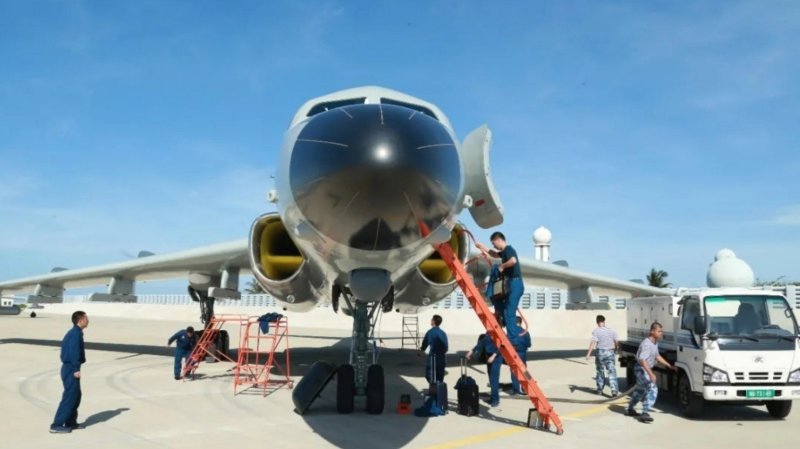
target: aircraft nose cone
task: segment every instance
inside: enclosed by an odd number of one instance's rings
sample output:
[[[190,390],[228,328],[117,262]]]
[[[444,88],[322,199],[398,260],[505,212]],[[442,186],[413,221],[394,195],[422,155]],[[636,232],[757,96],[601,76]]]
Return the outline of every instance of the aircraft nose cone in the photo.
[[[319,231],[331,239],[354,248],[366,250],[387,250],[408,245],[420,239],[419,222],[424,221],[432,230],[454,212],[461,185],[460,161],[455,143],[446,128],[433,117],[404,107],[384,104],[380,105],[356,105],[333,109],[313,117],[298,136],[290,160],[290,184],[297,206],[309,222]]]

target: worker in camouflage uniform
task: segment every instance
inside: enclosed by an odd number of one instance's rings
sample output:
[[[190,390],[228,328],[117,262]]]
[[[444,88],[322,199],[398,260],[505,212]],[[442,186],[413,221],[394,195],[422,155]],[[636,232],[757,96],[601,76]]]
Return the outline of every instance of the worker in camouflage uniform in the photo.
[[[596,348],[595,358],[597,394],[602,395],[605,384],[606,372],[608,373],[608,384],[611,389],[611,396],[616,397],[619,391],[616,370],[616,352],[619,348],[619,340],[616,331],[606,327],[605,318],[603,315],[597,315],[596,320],[597,327],[593,330],[590,344],[586,356],[587,361],[591,355],[592,350]]]
[[[638,362],[634,369],[636,385],[625,415],[637,417],[641,422],[648,423],[654,421],[649,412],[657,399],[658,391],[656,376],[653,370],[657,362],[662,364],[672,370],[678,370],[675,366],[671,364],[659,354],[658,343],[663,336],[662,324],[655,322],[650,325],[650,336],[642,341],[637,352],[636,358]],[[642,414],[637,413],[634,408],[636,404],[642,401]]]

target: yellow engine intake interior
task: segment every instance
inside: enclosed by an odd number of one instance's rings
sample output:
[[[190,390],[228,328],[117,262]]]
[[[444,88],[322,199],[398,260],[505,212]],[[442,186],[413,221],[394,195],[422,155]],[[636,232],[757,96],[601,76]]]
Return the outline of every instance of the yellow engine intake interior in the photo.
[[[426,279],[438,284],[445,284],[450,282],[453,278],[452,274],[445,263],[441,258],[437,250],[426,259],[420,263],[419,268]],[[449,242],[450,246],[459,257],[462,257],[464,248],[461,248],[461,243],[459,237],[460,232],[462,228],[461,225],[456,225],[451,234],[451,238]]]
[[[285,280],[292,276],[300,267],[304,259],[296,246],[291,239],[281,220],[277,217],[268,221],[261,230],[259,241],[259,252],[261,268],[263,272],[269,279],[278,280]]]

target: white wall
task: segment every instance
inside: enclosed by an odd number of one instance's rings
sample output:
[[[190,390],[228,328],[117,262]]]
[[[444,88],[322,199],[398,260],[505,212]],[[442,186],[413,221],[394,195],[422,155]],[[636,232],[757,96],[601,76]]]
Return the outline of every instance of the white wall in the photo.
[[[188,325],[199,325],[199,309],[195,304],[187,305],[167,305],[108,303],[65,303],[46,305],[42,312],[67,315],[76,310],[83,310],[92,317],[116,317],[140,319],[152,319],[184,322]],[[587,338],[587,343],[592,330],[595,326],[595,318],[599,311],[531,310],[525,310],[524,314],[529,324],[533,336],[552,338]],[[456,310],[430,310],[419,314],[420,334],[428,329],[431,315],[438,314],[443,317],[443,329],[450,334],[459,335],[477,335],[485,331],[472,309],[458,309]],[[317,308],[305,313],[288,313],[290,328],[313,328],[351,330],[352,319],[346,315],[334,313],[331,308]],[[259,315],[275,311],[281,312],[280,308],[238,307],[216,307],[216,314]],[[625,310],[606,310],[600,312],[606,317],[608,326],[618,331],[621,339],[625,339]],[[380,330],[385,333],[400,333],[402,329],[402,315],[394,312],[381,316]]]

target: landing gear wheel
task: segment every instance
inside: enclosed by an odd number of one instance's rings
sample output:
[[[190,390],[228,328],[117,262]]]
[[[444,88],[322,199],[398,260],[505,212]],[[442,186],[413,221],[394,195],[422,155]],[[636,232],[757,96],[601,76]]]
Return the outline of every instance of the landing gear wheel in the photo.
[[[292,400],[295,406],[294,411],[302,416],[309,408],[336,374],[337,370],[337,366],[331,363],[323,361],[318,361],[311,365],[308,371],[300,380],[297,384],[292,393]]]
[[[218,354],[225,357],[229,357],[230,345],[229,333],[225,330],[220,330],[218,335],[215,337],[217,350]]]
[[[349,414],[353,412],[354,408],[355,386],[355,375],[354,366],[347,364],[339,366],[337,373],[337,399],[336,401],[338,414]]]
[[[704,404],[704,399],[701,397],[693,394],[689,380],[687,375],[681,375],[678,384],[677,397],[678,395],[678,401],[682,411],[687,417],[696,417],[701,414]]]
[[[384,411],[385,395],[385,389],[384,374],[382,366],[378,365],[371,365],[368,370],[367,378],[366,397],[366,411],[370,414],[380,414]]]
[[[788,416],[791,411],[792,405],[792,401],[771,401],[766,404],[767,409],[771,417],[778,419],[783,419]]]
[[[210,324],[211,320],[214,316],[214,308],[215,298],[208,296],[207,292],[198,291],[193,287],[190,284],[187,289],[189,295],[192,300],[199,303],[201,312],[201,321],[207,328]]]

